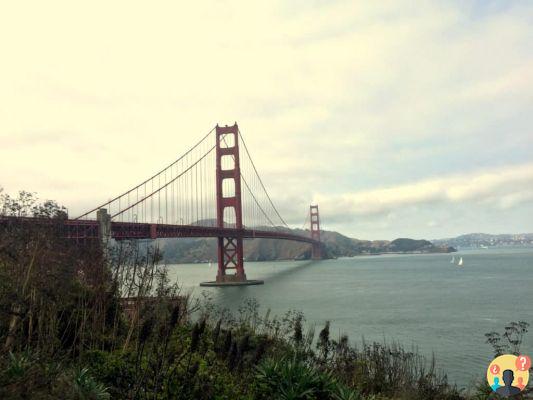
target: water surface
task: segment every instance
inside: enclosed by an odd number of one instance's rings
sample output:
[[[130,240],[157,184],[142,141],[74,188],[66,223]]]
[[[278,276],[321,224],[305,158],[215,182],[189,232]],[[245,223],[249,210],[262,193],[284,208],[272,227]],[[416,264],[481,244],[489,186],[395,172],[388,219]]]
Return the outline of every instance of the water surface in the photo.
[[[290,309],[303,311],[308,323],[321,325],[327,320],[332,321],[332,335],[348,334],[352,341],[360,341],[362,336],[367,340],[396,340],[409,347],[415,345],[423,355],[430,356],[434,353],[439,367],[460,386],[467,386],[472,378],[482,376],[492,356],[492,350],[485,342],[485,333],[495,330],[501,332],[509,321],[523,320],[532,324],[532,331],[527,334],[522,349],[524,353],[533,355],[533,248],[492,248],[485,250],[462,250],[454,256],[464,258],[464,267],[460,268],[450,263],[451,254],[435,254],[364,256],[314,262],[249,262],[244,265],[249,279],[263,279],[266,283],[261,286],[215,288],[199,288],[200,281],[213,280],[216,274],[216,265],[186,264],[169,266],[169,272],[180,281],[184,288],[198,294],[208,289],[218,304],[236,311],[244,298],[256,298],[264,310],[270,308],[274,314],[281,315]]]

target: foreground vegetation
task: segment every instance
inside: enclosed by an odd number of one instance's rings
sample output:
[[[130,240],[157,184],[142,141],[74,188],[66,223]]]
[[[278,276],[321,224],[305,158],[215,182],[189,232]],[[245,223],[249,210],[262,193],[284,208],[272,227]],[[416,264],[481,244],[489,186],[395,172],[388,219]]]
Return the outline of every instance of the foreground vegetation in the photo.
[[[260,314],[258,304],[249,298],[235,314],[215,306],[207,296],[194,300],[180,293],[179,288],[168,280],[165,268],[159,265],[161,255],[157,250],[134,243],[124,243],[103,255],[100,243],[77,243],[61,239],[61,222],[65,217],[64,210],[51,202],[37,204],[31,194],[23,193],[16,200],[3,195],[1,206],[2,215],[34,215],[49,219],[50,225],[40,227],[3,224],[0,229],[0,344],[3,348],[0,358],[0,398],[5,399],[377,399],[461,399],[466,397],[436,371],[434,361],[428,362],[414,351],[408,351],[397,344],[365,343],[359,348],[350,344],[347,336],[332,338],[328,322],[316,335],[314,329],[305,329],[304,315],[292,310],[281,317]],[[517,335],[491,333],[487,338],[500,352],[514,342],[516,348],[528,326],[515,325]],[[490,388],[481,384],[475,398],[489,398]],[[132,299],[127,305],[123,298]]]

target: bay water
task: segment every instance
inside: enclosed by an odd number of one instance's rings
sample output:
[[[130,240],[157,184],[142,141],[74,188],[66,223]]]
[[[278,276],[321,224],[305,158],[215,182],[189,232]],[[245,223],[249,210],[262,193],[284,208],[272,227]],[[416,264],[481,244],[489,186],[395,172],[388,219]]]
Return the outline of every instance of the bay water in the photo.
[[[465,249],[453,254],[456,260],[463,256],[463,268],[451,263],[452,254],[419,254],[364,256],[317,261],[245,262],[248,279],[264,279],[264,285],[239,287],[205,288],[198,286],[200,282],[215,279],[217,264],[182,264],[169,266],[169,277],[178,280],[184,291],[199,295],[205,290],[209,292],[216,304],[236,311],[246,298],[255,298],[261,306],[261,312],[271,309],[272,314],[281,316],[288,310],[303,311],[307,324],[316,325],[317,333],[328,319],[331,323],[331,333],[334,338],[346,333],[352,342],[360,343],[363,336],[366,341],[396,341],[408,348],[415,346],[419,352],[429,358],[434,354],[438,368],[460,387],[469,387],[475,379],[482,378],[493,355],[491,347],[486,342],[485,333],[493,331],[504,332],[504,328],[510,321],[526,321],[532,325],[522,344],[522,353],[533,355],[533,248],[518,247],[514,248]]]

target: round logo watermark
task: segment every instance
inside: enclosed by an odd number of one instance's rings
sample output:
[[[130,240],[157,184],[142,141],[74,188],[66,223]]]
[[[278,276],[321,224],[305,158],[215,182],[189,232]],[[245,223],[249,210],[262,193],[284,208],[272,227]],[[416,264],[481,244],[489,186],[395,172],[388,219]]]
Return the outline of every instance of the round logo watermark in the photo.
[[[488,383],[491,387],[493,391],[505,397],[509,397],[518,394],[527,386],[529,379],[529,369],[531,366],[531,360],[529,356],[523,355],[518,356],[510,354],[506,354],[497,357],[489,364],[486,375]]]

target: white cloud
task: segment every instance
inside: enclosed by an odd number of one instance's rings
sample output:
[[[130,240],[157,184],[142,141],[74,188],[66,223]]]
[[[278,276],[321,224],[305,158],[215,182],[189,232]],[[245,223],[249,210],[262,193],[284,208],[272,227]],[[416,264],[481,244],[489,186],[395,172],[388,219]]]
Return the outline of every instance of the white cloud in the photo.
[[[532,198],[533,176],[533,163],[488,171],[482,171],[419,181],[407,184],[352,193],[347,193],[337,196],[330,196],[326,194],[318,194],[314,201],[320,204],[325,219],[332,219],[363,216],[373,216],[387,214],[394,212],[400,212],[407,207],[436,203],[482,202],[488,199],[493,204],[506,209]]]

